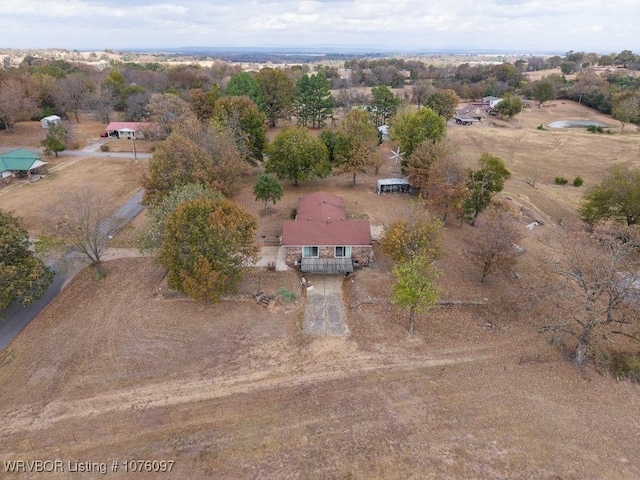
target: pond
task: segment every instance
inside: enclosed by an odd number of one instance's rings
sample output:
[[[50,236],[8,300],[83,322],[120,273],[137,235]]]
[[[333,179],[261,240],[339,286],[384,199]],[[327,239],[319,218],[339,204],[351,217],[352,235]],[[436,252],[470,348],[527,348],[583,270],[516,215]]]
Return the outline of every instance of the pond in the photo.
[[[549,123],[547,126],[551,128],[585,128],[590,126],[603,127],[608,127],[607,125],[600,122],[588,120],[562,120]]]

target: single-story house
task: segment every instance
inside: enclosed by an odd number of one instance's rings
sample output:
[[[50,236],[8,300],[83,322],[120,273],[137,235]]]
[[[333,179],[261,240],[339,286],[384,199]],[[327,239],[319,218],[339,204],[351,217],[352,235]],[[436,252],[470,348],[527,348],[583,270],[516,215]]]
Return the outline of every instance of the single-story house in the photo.
[[[459,118],[470,118],[475,121],[481,121],[489,116],[489,110],[492,108],[485,104],[471,103],[461,108],[457,109],[453,120],[455,120],[457,116]]]
[[[148,136],[159,130],[159,126],[155,123],[147,122],[110,122],[105,130],[108,137],[130,139],[144,138],[146,134]]]
[[[0,185],[8,184],[13,180],[16,175],[25,174],[30,179],[33,172],[40,168],[45,166],[47,162],[42,161],[39,156],[25,149],[17,149],[0,155]]]
[[[40,120],[42,129],[48,129],[51,123],[56,125],[60,123],[61,122],[61,118],[59,116],[55,115],[51,115],[43,118]]]
[[[385,179],[381,179],[377,180],[376,189],[376,193],[379,195],[383,193],[412,193],[412,189],[410,185],[408,180],[404,178],[389,178]]]
[[[303,273],[352,273],[356,267],[369,265],[372,255],[370,224],[368,221],[348,219],[346,213],[343,199],[339,196],[320,191],[299,197],[296,220],[283,221],[281,244],[286,250],[286,263],[293,267],[298,266]]]
[[[460,115],[456,113],[453,118],[456,124],[465,125],[471,125],[477,120],[473,118],[468,116]]]

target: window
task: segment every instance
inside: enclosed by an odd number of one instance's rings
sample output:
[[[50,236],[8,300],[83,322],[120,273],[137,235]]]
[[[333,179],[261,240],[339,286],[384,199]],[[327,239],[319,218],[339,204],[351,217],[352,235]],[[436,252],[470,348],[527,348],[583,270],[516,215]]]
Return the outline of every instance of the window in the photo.
[[[305,258],[316,258],[319,256],[318,251],[318,247],[316,246],[304,246],[302,250],[302,257]]]
[[[349,246],[339,246],[335,247],[335,258],[351,258],[351,247]]]

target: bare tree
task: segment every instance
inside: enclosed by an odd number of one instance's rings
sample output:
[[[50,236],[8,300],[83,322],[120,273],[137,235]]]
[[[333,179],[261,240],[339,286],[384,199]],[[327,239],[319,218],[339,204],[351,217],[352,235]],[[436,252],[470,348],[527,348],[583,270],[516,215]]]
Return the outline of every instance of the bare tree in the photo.
[[[58,80],[55,86],[56,101],[56,105],[60,110],[61,114],[66,114],[70,113],[74,115],[77,123],[79,123],[79,112],[85,104],[87,95],[87,85],[85,80],[78,76],[69,76]]]
[[[162,138],[166,138],[171,132],[175,126],[181,122],[195,117],[192,112],[188,103],[177,95],[168,93],[164,94],[152,94],[147,105],[150,120],[159,124],[161,130],[160,134]]]
[[[110,116],[116,104],[116,94],[112,85],[103,85],[92,95],[86,98],[86,103],[89,109],[93,110],[98,120],[108,124],[110,120]]]
[[[102,263],[102,257],[109,241],[119,230],[123,224],[123,219],[114,216],[108,207],[107,196],[87,188],[71,193],[67,193],[62,197],[58,206],[51,210],[51,233],[57,239],[69,250],[80,254],[95,268],[98,277],[102,277],[105,273]]]
[[[428,98],[433,94],[437,92],[437,89],[433,85],[431,81],[422,80],[415,83],[412,88],[411,97],[411,102],[415,104],[419,107],[425,104]]]
[[[27,94],[25,87],[21,81],[17,78],[8,78],[0,84],[0,122],[4,123],[6,131],[10,132],[13,125],[19,121],[27,120],[38,111],[35,99]]]
[[[549,293],[544,297],[551,301],[553,307],[550,315],[552,322],[546,329],[575,338],[576,343],[572,355],[575,362],[580,365],[584,364],[590,351],[595,347],[596,334],[602,330],[636,339],[640,305],[640,258],[638,252],[638,230],[628,226],[621,232],[610,232],[598,227],[592,233],[573,227],[561,232],[559,240],[547,242],[553,251],[548,262],[551,274]]]
[[[515,214],[509,205],[499,202],[493,202],[479,217],[476,224],[478,229],[471,243],[470,254],[474,261],[481,269],[481,284],[487,276],[499,270],[510,270],[515,263],[518,253],[516,247],[522,235],[516,220]]]

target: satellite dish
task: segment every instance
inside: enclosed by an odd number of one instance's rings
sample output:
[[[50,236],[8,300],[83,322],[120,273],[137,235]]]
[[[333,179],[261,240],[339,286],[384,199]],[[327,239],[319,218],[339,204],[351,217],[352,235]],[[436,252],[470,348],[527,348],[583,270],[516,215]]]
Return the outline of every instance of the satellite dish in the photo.
[[[398,165],[398,163],[402,161],[402,156],[403,156],[405,152],[401,152],[399,146],[396,150],[392,150],[392,155],[389,159],[394,160],[394,165]]]

